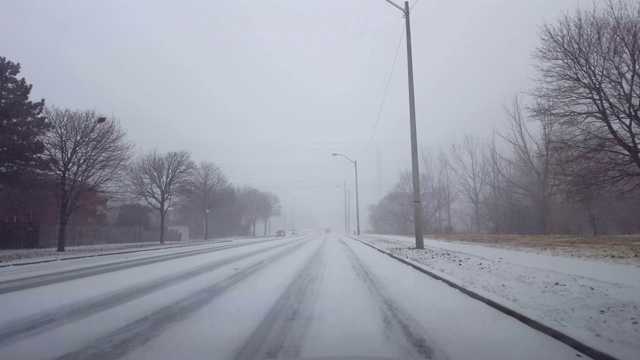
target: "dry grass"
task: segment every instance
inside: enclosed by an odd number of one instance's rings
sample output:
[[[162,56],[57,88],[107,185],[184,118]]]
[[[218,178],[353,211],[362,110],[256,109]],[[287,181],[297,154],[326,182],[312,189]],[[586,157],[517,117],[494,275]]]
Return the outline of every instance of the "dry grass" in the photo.
[[[482,235],[460,234],[447,234],[445,235],[427,235],[428,238],[475,243],[491,246],[509,247],[539,251],[549,252],[579,257],[623,259],[640,259],[640,235],[628,236],[592,236],[558,235]]]

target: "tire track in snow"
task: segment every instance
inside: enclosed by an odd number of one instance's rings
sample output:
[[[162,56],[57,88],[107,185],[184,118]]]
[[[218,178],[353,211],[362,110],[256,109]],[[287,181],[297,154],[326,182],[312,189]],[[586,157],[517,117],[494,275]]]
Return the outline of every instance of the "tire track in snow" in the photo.
[[[267,314],[265,318],[240,349],[235,358],[239,360],[250,359],[299,358],[302,342],[312,322],[313,310],[324,263],[325,244],[323,240],[321,244],[305,263],[304,267],[290,283]]]
[[[303,242],[297,242],[283,250],[209,286],[185,297],[179,301],[164,307],[146,316],[115,330],[88,344],[82,348],[68,353],[57,358],[57,360],[87,359],[96,360],[114,360],[120,358],[134,349],[145,344],[162,333],[173,324],[184,320],[223,293],[227,290],[279,259],[293,253],[309,242],[309,238]]]
[[[444,358],[444,354],[436,354],[432,346],[429,345],[427,341],[417,330],[421,328],[413,320],[396,306],[394,301],[390,298],[386,292],[382,290],[377,280],[368,267],[364,264],[350,247],[345,243],[343,239],[339,239],[343,249],[351,262],[356,275],[362,279],[374,298],[378,300],[381,304],[381,310],[385,326],[385,330],[399,338],[404,338],[411,347],[414,353],[407,357],[427,359]]]
[[[166,254],[140,259],[135,259],[93,266],[85,268],[69,270],[46,275],[40,275],[0,282],[0,294],[63,282],[102,274],[160,262],[209,253],[270,242],[284,240],[284,238],[241,244],[237,244],[211,248],[194,250],[172,254]]]
[[[14,341],[22,338],[39,334],[95,314],[118,306],[154,292],[174,285],[212,271],[222,267],[284,246],[291,245],[290,242],[252,251],[210,263],[185,271],[139,285],[135,285],[106,295],[101,295],[95,298],[62,307],[46,313],[15,320],[0,329],[0,345],[10,340]]]

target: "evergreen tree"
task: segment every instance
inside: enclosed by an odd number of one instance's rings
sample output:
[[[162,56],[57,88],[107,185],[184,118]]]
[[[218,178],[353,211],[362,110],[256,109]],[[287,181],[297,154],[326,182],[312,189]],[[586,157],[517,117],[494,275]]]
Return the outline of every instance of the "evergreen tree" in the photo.
[[[27,169],[40,167],[42,163],[40,156],[44,150],[44,146],[38,138],[47,129],[47,124],[43,115],[44,99],[34,103],[28,99],[33,86],[26,83],[25,79],[17,77],[20,72],[20,64],[11,62],[4,57],[0,57],[0,183],[9,183],[16,179],[20,172]]]

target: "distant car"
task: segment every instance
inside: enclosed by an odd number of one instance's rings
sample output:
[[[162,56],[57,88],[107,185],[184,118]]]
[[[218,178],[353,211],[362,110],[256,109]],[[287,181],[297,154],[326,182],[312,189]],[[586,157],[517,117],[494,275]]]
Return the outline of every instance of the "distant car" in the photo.
[[[324,231],[324,233],[331,233],[331,229],[329,228],[325,228]]]
[[[298,231],[296,229],[292,229],[290,232],[291,235],[298,235]]]
[[[276,237],[285,237],[286,234],[284,230],[277,230],[276,233]]]

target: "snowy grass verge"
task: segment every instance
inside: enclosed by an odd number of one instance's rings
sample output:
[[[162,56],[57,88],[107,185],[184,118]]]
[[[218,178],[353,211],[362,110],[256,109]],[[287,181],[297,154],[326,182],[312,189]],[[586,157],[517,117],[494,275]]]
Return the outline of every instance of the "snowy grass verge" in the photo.
[[[530,320],[591,348],[619,359],[636,359],[640,349],[640,310],[640,268],[600,262],[593,260],[581,260],[502,249],[473,244],[464,244],[425,240],[425,250],[414,249],[410,238],[395,236],[361,236],[356,238],[406,262],[411,266],[418,267],[448,282],[477,295],[479,300],[486,299],[488,304],[494,303],[521,315]]]
[[[470,234],[441,234],[434,235],[436,239],[448,242],[458,242],[502,249],[508,249],[546,255],[553,255],[568,258],[587,259],[627,265],[640,264],[640,235],[594,236],[548,235],[510,235]]]

